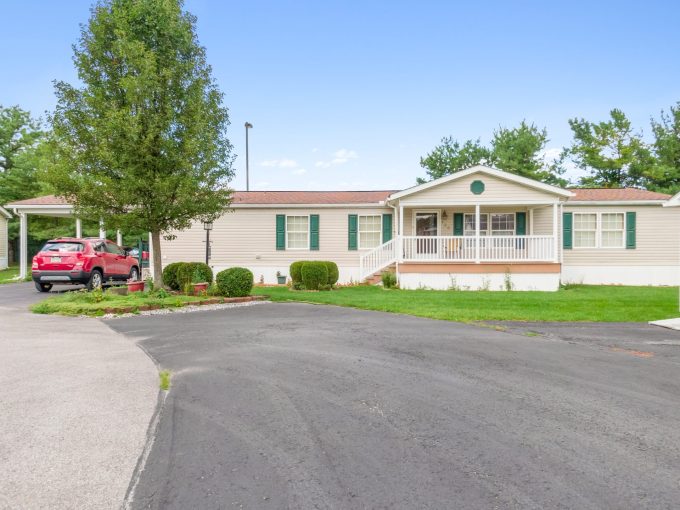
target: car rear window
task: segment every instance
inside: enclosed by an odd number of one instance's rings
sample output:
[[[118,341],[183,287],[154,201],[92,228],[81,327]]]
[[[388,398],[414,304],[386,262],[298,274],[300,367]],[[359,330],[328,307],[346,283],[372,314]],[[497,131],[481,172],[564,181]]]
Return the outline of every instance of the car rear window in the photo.
[[[47,242],[41,250],[43,252],[82,252],[84,248],[82,243],[72,242]]]

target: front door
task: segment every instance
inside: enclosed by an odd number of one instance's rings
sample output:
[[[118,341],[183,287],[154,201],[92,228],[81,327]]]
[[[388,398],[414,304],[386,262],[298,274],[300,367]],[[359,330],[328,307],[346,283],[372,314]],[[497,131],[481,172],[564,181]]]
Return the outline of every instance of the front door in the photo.
[[[416,248],[418,254],[434,254],[438,252],[436,235],[438,235],[438,212],[415,212],[415,235],[418,236]],[[431,237],[433,239],[427,239],[427,237]]]

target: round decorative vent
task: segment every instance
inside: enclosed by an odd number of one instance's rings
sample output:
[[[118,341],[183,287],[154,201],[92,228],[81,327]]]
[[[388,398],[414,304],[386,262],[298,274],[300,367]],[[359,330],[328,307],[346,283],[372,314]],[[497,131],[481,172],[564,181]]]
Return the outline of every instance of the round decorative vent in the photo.
[[[470,190],[473,194],[478,195],[482,194],[484,192],[485,188],[484,182],[480,180],[474,180],[470,185]]]

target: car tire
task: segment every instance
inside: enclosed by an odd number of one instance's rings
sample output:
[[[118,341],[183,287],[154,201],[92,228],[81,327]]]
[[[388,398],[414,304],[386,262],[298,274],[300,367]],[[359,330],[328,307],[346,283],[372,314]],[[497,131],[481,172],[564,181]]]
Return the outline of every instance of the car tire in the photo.
[[[35,284],[36,289],[40,292],[48,292],[52,289],[53,285],[51,284],[47,284],[36,282],[34,282]]]
[[[103,286],[103,277],[101,271],[96,269],[91,272],[90,277],[86,285],[87,290],[90,291],[97,289],[101,289]]]
[[[139,269],[135,266],[133,266],[130,271],[129,278],[129,280],[134,281],[139,281]]]

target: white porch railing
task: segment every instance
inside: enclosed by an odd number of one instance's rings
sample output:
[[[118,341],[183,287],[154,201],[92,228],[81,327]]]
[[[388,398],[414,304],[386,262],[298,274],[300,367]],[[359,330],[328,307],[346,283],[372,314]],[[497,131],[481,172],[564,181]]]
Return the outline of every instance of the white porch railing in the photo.
[[[403,236],[403,261],[489,262],[553,262],[555,258],[555,244],[553,236],[482,236],[478,238],[473,236]]]
[[[362,280],[368,277],[396,261],[397,249],[397,239],[393,239],[360,256],[360,279]]]

